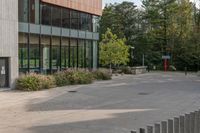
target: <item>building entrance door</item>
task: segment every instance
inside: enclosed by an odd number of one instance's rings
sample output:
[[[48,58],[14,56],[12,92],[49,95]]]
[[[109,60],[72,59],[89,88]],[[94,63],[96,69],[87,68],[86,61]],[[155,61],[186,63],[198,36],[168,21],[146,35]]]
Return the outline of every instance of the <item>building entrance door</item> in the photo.
[[[9,87],[9,74],[8,69],[9,71],[8,67],[9,68],[8,62],[8,58],[0,58],[0,88]]]

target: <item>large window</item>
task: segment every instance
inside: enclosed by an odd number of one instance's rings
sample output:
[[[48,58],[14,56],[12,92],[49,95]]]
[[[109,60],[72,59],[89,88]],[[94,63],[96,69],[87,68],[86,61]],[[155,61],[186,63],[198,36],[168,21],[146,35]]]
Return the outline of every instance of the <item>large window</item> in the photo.
[[[19,22],[24,22],[28,23],[28,17],[29,19],[28,10],[29,6],[27,5],[29,4],[28,0],[18,0],[19,4],[18,2],[18,11],[19,17],[18,15],[19,19]]]
[[[92,20],[93,28],[92,27],[93,31],[94,32],[98,32],[99,30],[99,17],[97,16],[93,16]]]
[[[51,65],[52,63],[52,69],[54,72],[60,69],[60,37],[52,37],[52,49],[51,54],[52,60]]]
[[[61,59],[62,69],[65,69],[69,67],[69,39],[67,38],[62,38],[61,54]]]
[[[68,9],[64,9],[63,7],[62,12],[62,27],[66,28],[70,28],[70,10]]]
[[[93,68],[97,68],[97,66],[98,64],[97,65],[98,59],[97,61],[98,57],[98,45],[97,41],[93,41]]]
[[[30,47],[29,53],[30,51],[29,57],[30,55],[29,59],[30,63],[30,69],[33,69],[33,71],[39,72],[40,62],[39,64],[40,60],[39,47],[39,35],[35,35],[31,34],[30,37],[30,44],[29,49]]]
[[[43,3],[41,5],[41,24],[46,25],[51,25],[51,6],[47,4]]]
[[[86,40],[86,67],[90,69],[91,67],[92,69],[92,60],[93,60],[92,56],[93,52],[92,54],[93,49],[92,48],[92,41],[88,40]]]
[[[29,10],[30,14],[30,23],[39,24],[39,7],[40,1],[38,0],[29,0],[30,4],[29,8],[30,6]]]
[[[78,62],[77,57],[77,40],[75,39],[70,39],[70,67],[72,67],[76,68],[77,66],[77,60]]]
[[[78,67],[83,68],[85,67],[85,40],[79,40],[78,47]]]
[[[19,0],[19,10],[18,8],[19,16],[19,22],[31,23],[35,24],[39,24],[51,26],[60,27],[66,28],[77,29],[85,31],[97,32],[98,30],[98,22],[99,18],[100,17],[91,15],[91,14],[78,11],[64,8],[45,3],[41,2],[39,1],[41,0]]]
[[[46,36],[41,36],[41,59],[42,71],[45,73],[50,73],[50,37]]]
[[[80,20],[79,24],[79,28],[82,30],[87,31],[91,31],[92,29],[92,18],[90,14],[82,13],[80,13],[80,18],[79,22]]]
[[[61,27],[61,8],[60,7],[52,6],[52,18],[51,16],[52,20],[52,26]]]
[[[79,29],[79,12],[77,11],[72,10],[71,12],[70,10],[71,24],[71,28],[74,29]]]
[[[28,35],[24,33],[20,33],[19,36],[19,64],[20,72],[24,72],[28,71]]]

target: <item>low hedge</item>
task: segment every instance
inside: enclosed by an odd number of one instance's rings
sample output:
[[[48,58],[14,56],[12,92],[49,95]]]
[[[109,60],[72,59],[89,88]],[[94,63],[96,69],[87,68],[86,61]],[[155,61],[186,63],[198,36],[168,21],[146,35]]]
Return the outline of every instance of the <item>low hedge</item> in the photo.
[[[57,86],[61,87],[62,86],[72,85],[85,84],[89,84],[93,82],[95,80],[110,80],[112,76],[112,74],[110,74],[108,70],[104,69],[101,69],[91,72],[84,69],[79,69],[77,70],[71,69],[63,71],[59,72],[58,72],[52,75],[46,75],[36,74],[32,73],[20,76],[16,81],[16,89],[20,90],[29,91],[37,91],[45,89],[49,89]]]
[[[130,69],[132,68],[125,66],[127,67],[122,67],[120,68],[122,72],[122,73],[127,74],[133,74],[132,70]]]
[[[98,80],[111,80],[112,79],[112,75],[109,70],[105,69],[100,69],[96,70],[92,72],[95,79]]]
[[[89,84],[93,82],[93,76],[91,72],[81,69],[77,69],[79,70],[67,70],[54,74],[54,77],[56,81],[56,85],[59,86],[73,85],[82,84]]]
[[[31,73],[29,74],[23,75],[18,78],[16,82],[16,89],[20,90],[29,91],[38,91],[44,89],[49,89],[55,87],[55,80],[53,76],[47,75],[49,76],[42,75]]]
[[[63,86],[70,85],[70,81],[69,81],[67,76],[65,72],[58,72],[53,75],[55,79],[56,83],[56,85],[60,87]]]

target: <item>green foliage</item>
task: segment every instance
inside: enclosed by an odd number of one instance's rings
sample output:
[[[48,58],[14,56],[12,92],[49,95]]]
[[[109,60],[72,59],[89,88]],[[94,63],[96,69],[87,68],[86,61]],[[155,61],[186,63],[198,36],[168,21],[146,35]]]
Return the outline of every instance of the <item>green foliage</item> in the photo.
[[[126,44],[135,47],[134,54],[130,60],[129,65],[142,65],[142,55],[145,54],[145,64],[151,66],[156,66],[162,69],[163,63],[161,59],[162,55],[169,55],[172,57],[170,61],[170,65],[175,66],[179,70],[183,70],[187,65],[188,69],[194,71],[200,69],[200,31],[200,9],[196,8],[195,5],[188,0],[143,0],[142,5],[143,9],[139,8],[137,9],[133,2],[123,2],[119,4],[114,4],[108,5],[104,8],[100,23],[101,28],[100,33],[102,34],[106,32],[107,28],[110,28],[114,34],[115,34],[120,38],[126,38]],[[100,40],[103,40],[104,35]]]
[[[60,86],[74,85],[85,84],[89,84],[93,82],[95,80],[110,80],[112,76],[107,69],[99,69],[95,71],[91,72],[87,70],[83,69],[76,69],[78,70],[73,69],[69,69],[64,71],[58,72],[52,75],[44,75],[32,73],[20,76],[16,81],[16,89],[20,90],[29,91],[37,91],[45,89],[49,89],[57,86],[62,87]]]
[[[78,84],[89,84],[93,82],[93,76],[91,72],[84,70],[79,69],[77,70],[67,70],[54,74],[54,78],[55,76],[57,86],[75,85]]]
[[[44,89],[49,89],[55,87],[55,81],[54,77],[50,76],[40,75],[31,73],[29,74],[20,76],[17,80],[16,83],[16,89],[20,90],[29,91],[38,91]]]
[[[103,65],[110,65],[110,68],[112,64],[116,65],[125,64],[129,61],[129,47],[125,45],[125,39],[118,39],[116,35],[112,33],[110,29],[107,29],[106,33],[104,34],[103,34],[102,38],[103,38],[101,42],[100,43],[100,60]]]
[[[126,66],[122,67],[120,69],[122,73],[127,74],[134,74],[130,67]]]
[[[68,74],[67,76],[66,72],[60,71],[62,72],[58,72],[53,75],[56,81],[56,85],[60,87],[62,86],[66,86],[71,84],[68,78]]]
[[[108,5],[104,7],[103,14],[100,21],[100,34],[104,34],[107,30],[107,28],[110,28],[113,33],[114,34],[115,34],[120,38],[126,38],[129,44],[129,39],[131,40],[134,34],[136,34],[137,24],[137,18],[138,18],[136,6],[134,3],[130,2],[124,2],[121,4],[116,4],[118,3]]]
[[[104,69],[99,69],[92,72],[93,73],[93,77],[97,80],[108,80],[112,79],[112,74],[108,71],[110,70]]]
[[[70,81],[72,85],[77,84],[89,84],[93,82],[93,76],[91,72],[84,70],[79,70],[73,71],[73,69],[70,73],[69,71],[69,81]]]

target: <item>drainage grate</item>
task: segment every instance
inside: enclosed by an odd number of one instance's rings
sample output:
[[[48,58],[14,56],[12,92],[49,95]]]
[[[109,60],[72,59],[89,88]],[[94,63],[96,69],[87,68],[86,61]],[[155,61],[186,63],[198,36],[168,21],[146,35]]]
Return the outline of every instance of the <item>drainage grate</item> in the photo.
[[[73,90],[71,91],[67,91],[70,93],[74,93],[78,92]]]
[[[139,93],[137,94],[139,95],[149,95],[149,93],[141,92]]]

